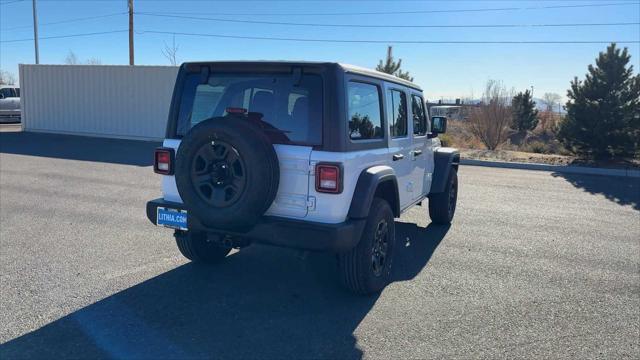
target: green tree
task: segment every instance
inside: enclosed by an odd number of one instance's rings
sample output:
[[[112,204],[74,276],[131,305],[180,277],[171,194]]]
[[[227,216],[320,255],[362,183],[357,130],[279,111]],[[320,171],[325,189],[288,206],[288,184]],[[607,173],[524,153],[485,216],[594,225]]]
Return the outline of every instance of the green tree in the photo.
[[[403,71],[399,68],[401,68],[402,59],[400,59],[396,62],[393,57],[392,50],[392,46],[388,46],[386,60],[380,60],[378,66],[377,64],[376,70],[385,73],[394,75],[398,77],[409,81],[413,81],[413,77],[411,77],[408,71]]]
[[[613,42],[605,52],[601,52],[596,60],[596,66],[590,65],[584,82],[575,77],[568,92],[568,101],[566,105],[567,114],[565,120],[559,125],[558,136],[566,148],[580,155],[601,158],[623,156],[629,156],[640,150],[640,75],[633,76],[633,66],[629,65],[630,57],[627,48],[620,50]]]
[[[537,126],[538,122],[537,116],[538,112],[535,107],[536,103],[533,101],[530,90],[526,90],[525,92],[520,92],[514,96],[511,103],[512,105],[512,124],[513,128],[521,132],[534,129]]]

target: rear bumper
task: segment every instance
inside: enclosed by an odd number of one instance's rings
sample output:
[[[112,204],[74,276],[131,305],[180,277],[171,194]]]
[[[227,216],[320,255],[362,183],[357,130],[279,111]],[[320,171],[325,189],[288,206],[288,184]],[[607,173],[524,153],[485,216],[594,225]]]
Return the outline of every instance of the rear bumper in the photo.
[[[356,246],[362,234],[366,219],[350,219],[340,224],[329,224],[297,220],[278,217],[265,216],[251,229],[244,231],[237,231],[207,227],[191,214],[188,215],[188,228],[192,230],[223,234],[241,237],[254,242],[299,249],[318,251],[345,252]],[[185,205],[166,201],[162,199],[155,199],[147,203],[147,217],[153,224],[157,226],[157,207],[163,207],[185,210]]]

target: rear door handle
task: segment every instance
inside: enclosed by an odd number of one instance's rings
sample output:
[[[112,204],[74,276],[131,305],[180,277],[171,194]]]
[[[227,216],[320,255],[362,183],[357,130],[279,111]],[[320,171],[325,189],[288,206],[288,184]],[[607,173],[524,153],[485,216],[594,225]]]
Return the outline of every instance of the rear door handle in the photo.
[[[414,156],[420,156],[422,154],[422,150],[414,150],[414,153],[413,151]]]
[[[404,155],[400,154],[394,154],[392,158],[393,158],[393,162],[394,161],[402,160],[404,157]]]

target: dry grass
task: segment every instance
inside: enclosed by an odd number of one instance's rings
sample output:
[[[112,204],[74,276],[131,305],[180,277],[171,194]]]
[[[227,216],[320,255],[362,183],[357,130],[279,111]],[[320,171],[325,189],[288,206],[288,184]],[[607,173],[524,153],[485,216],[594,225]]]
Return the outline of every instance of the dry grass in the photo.
[[[480,140],[479,140],[473,135],[466,122],[458,121],[449,121],[447,125],[447,133],[439,136],[445,146],[450,146],[465,149],[485,149],[485,147]]]
[[[469,159],[514,162],[539,163],[553,165],[570,165],[575,161],[575,157],[571,156],[554,155],[504,150],[472,150],[466,149],[461,151],[461,157]]]
[[[461,158],[494,161],[516,162],[529,163],[535,163],[551,165],[569,165],[606,168],[621,169],[631,168],[636,169],[640,169],[640,160],[636,159],[618,159],[599,161],[580,159],[573,156],[569,156],[549,154],[542,154],[516,151],[502,150],[479,150],[461,149]]]
[[[623,159],[603,161],[594,161],[577,158],[568,152],[557,140],[554,133],[546,126],[539,126],[532,131],[522,134],[514,132],[509,136],[506,143],[496,150],[489,150],[471,133],[468,123],[461,121],[449,121],[447,133],[439,136],[444,146],[449,146],[461,149],[461,154],[463,158],[483,160],[532,163],[539,163],[553,165],[576,165],[612,168],[640,168],[640,159]]]

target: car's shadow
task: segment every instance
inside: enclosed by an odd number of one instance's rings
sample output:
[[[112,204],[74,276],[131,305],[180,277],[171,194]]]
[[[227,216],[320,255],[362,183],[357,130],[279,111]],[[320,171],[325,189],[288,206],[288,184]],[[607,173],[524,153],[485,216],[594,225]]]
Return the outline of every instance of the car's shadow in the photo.
[[[354,296],[342,289],[337,282],[335,255],[315,253],[308,254],[262,246],[252,246],[232,255],[222,264],[210,267],[187,264],[162,274],[74,312],[41,328],[0,345],[0,358],[182,358],[359,358],[363,356],[353,332],[378,300],[378,296]],[[449,228],[430,224],[426,229],[415,225],[398,222],[396,230],[399,242],[395,260],[396,280],[412,280],[424,267]]]
[[[592,194],[601,194],[611,201],[621,205],[630,205],[636,210],[640,210],[640,180],[636,178],[577,174],[563,173],[553,173],[552,176],[563,178],[574,186]]]
[[[70,135],[24,132],[0,132],[0,153],[14,154],[75,160],[112,163],[141,166],[153,166],[153,150],[162,143],[157,142],[103,138]]]

